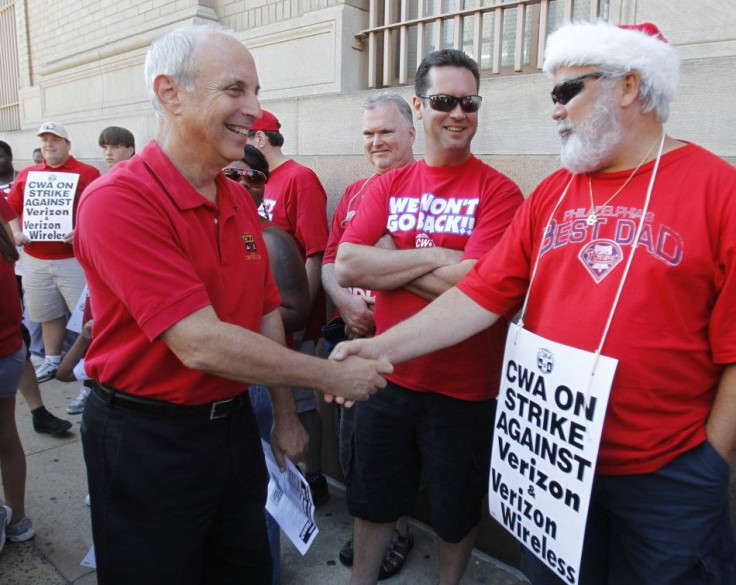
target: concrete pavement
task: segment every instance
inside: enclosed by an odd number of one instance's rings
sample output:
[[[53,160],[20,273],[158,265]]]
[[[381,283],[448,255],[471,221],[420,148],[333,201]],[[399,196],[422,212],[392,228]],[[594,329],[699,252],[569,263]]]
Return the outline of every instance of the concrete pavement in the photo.
[[[95,570],[79,565],[92,544],[89,509],[83,502],[87,492],[79,429],[80,415],[66,415],[66,406],[78,393],[80,383],[65,383],[52,380],[40,385],[46,408],[56,415],[75,422],[71,432],[60,438],[37,434],[33,429],[31,416],[20,393],[17,400],[16,417],[27,460],[26,508],[36,531],[36,538],[24,543],[7,542],[0,556],[0,585],[97,585]],[[335,482],[330,485],[331,500],[317,510],[316,517],[320,532],[308,553],[303,558],[289,541],[282,541],[282,585],[328,585],[349,583],[350,570],[339,563],[338,550],[351,534],[351,522],[346,510],[342,486]],[[437,581],[437,550],[435,537],[422,524],[414,523],[415,546],[400,574],[384,582],[388,585],[434,585]],[[481,553],[475,553],[462,584],[522,585],[527,582],[519,572]]]

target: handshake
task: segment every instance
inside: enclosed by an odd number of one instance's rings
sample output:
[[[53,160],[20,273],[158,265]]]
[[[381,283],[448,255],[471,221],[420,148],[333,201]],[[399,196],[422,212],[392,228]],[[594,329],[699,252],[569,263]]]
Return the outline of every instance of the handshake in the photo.
[[[342,342],[337,345],[329,356],[329,370],[331,374],[325,381],[324,392],[325,401],[329,403],[333,401],[347,408],[352,407],[355,401],[367,399],[378,390],[386,386],[386,380],[382,377],[393,372],[393,367],[380,343],[380,339],[375,337]]]

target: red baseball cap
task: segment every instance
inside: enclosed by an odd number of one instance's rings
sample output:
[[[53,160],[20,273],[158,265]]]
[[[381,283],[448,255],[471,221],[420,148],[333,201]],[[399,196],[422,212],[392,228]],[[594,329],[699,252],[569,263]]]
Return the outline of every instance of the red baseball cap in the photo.
[[[261,118],[255,121],[255,123],[250,127],[249,131],[268,131],[279,132],[281,125],[276,116],[263,108]]]

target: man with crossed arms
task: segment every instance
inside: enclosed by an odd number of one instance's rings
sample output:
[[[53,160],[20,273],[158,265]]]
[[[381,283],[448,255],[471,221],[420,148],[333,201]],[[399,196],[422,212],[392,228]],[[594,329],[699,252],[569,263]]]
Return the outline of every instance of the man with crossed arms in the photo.
[[[335,267],[340,286],[358,286],[376,291],[375,320],[378,334],[414,314],[455,283],[499,240],[523,198],[514,182],[471,155],[471,142],[477,129],[480,103],[478,65],[459,50],[447,49],[428,54],[417,69],[413,107],[416,118],[423,122],[426,153],[423,161],[384,173],[369,187],[340,244]],[[487,484],[493,418],[506,326],[502,323],[461,344],[397,366],[385,390],[375,396],[369,409],[360,404],[355,413],[354,456],[347,482],[348,509],[354,518],[355,557],[351,583],[357,585],[375,584],[396,520],[411,512],[422,471],[429,491],[432,524],[439,537],[440,581],[443,585],[458,584],[467,566],[481,512],[481,503]]]

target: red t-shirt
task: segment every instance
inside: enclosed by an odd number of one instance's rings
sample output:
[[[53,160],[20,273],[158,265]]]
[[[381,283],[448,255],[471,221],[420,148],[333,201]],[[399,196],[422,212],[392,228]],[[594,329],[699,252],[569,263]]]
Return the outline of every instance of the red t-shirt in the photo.
[[[338,204],[333,215],[327,244],[323,258],[323,264],[334,264],[337,253],[338,246],[345,231],[350,222],[355,215],[361,202],[366,189],[379,175],[372,176],[358,180],[347,187]],[[352,294],[373,298],[374,294],[372,290],[358,287],[347,287]],[[339,318],[339,311],[336,307],[332,318]]]
[[[20,323],[22,319],[22,314],[17,283],[14,270],[14,263],[6,260],[0,256],[0,303],[0,357],[5,357],[15,352],[20,348],[21,342]],[[5,223],[17,216],[4,197],[0,195],[0,216]],[[1,222],[0,229],[5,229]]]
[[[216,204],[204,198],[188,183],[153,140],[139,154],[117,166],[85,191],[79,206],[79,227],[75,233],[75,250],[87,277],[94,321],[92,342],[84,366],[91,378],[137,395],[184,404],[202,404],[231,397],[245,390],[245,384],[185,367],[160,338],[167,329],[202,307],[212,306],[220,320],[259,332],[262,316],[276,309],[281,302],[269,268],[267,250],[262,238],[260,221],[251,197],[241,186],[219,174],[216,180],[218,197]]]
[[[270,177],[265,189],[263,202],[269,219],[292,236],[296,242],[304,261],[310,256],[324,251],[328,236],[326,211],[327,199],[325,191],[316,174],[310,169],[290,159],[278,166],[270,173]],[[321,336],[321,328],[325,321],[325,296],[320,284],[320,291],[313,304],[305,330],[304,340],[317,339]]]
[[[14,263],[7,260],[0,254],[0,357],[5,357],[18,351],[22,345],[22,339],[20,325],[22,318],[22,311],[17,282],[14,270]],[[0,229],[4,229],[1,223]],[[0,201],[4,201],[1,196]]]
[[[73,225],[76,225],[77,209],[80,195],[89,184],[101,175],[99,170],[94,167],[78,161],[71,156],[63,165],[55,167],[48,166],[45,162],[28,167],[20,171],[13,184],[7,199],[13,208],[21,217],[21,227],[24,199],[24,193],[28,172],[34,171],[75,173],[79,175],[73,206]],[[39,241],[24,245],[24,252],[36,258],[45,260],[71,258],[75,255],[72,245],[61,242],[45,242]]]
[[[17,217],[16,212],[12,208],[4,197],[0,197],[0,216],[6,223]]]
[[[477,259],[496,245],[523,199],[520,190],[511,180],[471,155],[464,164],[451,167],[430,167],[423,161],[391,171],[379,177],[367,188],[358,214],[353,217],[341,241],[371,246],[385,233],[391,234],[398,249],[438,246],[464,251],[463,259]],[[497,395],[507,322],[501,321],[494,326],[454,346],[395,365],[393,374],[386,377],[396,383],[416,391],[441,393],[464,400],[485,400]],[[374,312],[377,333],[381,333],[424,308],[429,302],[399,287],[391,291],[377,291]]]
[[[295,239],[304,260],[313,254],[323,252],[328,238],[326,208],[327,200],[325,191],[316,174],[310,169],[290,159],[285,162],[272,171],[265,189],[263,202],[269,219],[288,233]]]
[[[724,365],[736,362],[736,169],[698,146],[688,145],[662,156],[642,236],[609,331],[602,353],[619,360],[610,396],[596,472],[603,474],[640,474],[656,470],[705,439],[704,427]],[[623,191],[600,214],[595,228],[586,225],[590,199],[587,175],[576,176],[555,214],[549,233],[541,235],[571,176],[567,170],[558,171],[543,181],[522,207],[500,244],[474,267],[458,287],[480,305],[500,315],[519,307],[526,291],[533,264],[543,248],[524,321],[528,329],[551,340],[593,352],[597,348],[631,248],[653,168],[653,162],[643,166]],[[607,201],[632,171],[593,174],[594,201]]]

